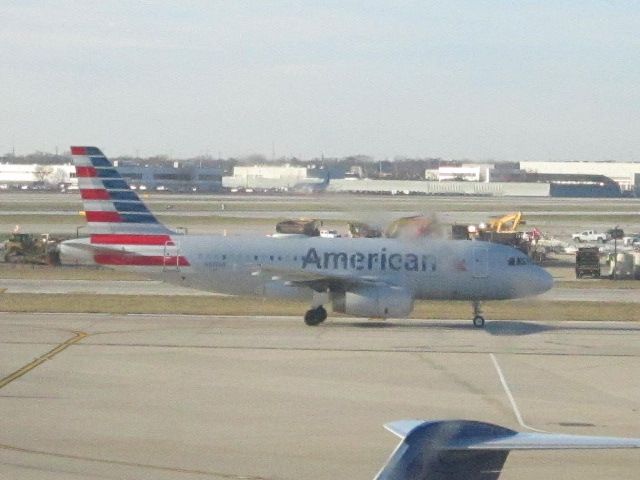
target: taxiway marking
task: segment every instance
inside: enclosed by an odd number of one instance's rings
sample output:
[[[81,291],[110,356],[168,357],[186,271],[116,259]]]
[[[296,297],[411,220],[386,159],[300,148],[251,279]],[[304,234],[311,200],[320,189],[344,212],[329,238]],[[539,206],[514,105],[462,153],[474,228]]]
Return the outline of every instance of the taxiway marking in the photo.
[[[496,357],[492,352],[488,355],[490,356],[498,375],[504,390],[509,400],[513,410],[516,418],[518,422],[523,428],[533,431],[543,433],[549,433],[547,432],[530,426],[525,423],[512,393]]]
[[[4,387],[13,381],[19,378],[61,352],[70,346],[80,341],[89,335],[84,332],[74,332],[76,335],[65,341],[46,353],[35,359],[31,362],[5,377],[0,380],[0,389]]]

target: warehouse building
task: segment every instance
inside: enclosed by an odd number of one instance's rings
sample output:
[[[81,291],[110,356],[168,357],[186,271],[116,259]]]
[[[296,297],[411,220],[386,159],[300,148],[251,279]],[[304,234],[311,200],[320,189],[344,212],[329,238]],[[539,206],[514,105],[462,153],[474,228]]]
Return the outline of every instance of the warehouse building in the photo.
[[[122,176],[127,180],[133,189],[142,189],[178,192],[198,191],[203,192],[218,192],[222,186],[222,169],[215,167],[206,167],[191,163],[174,162],[173,165],[151,165],[123,164],[114,160],[114,165]]]
[[[551,161],[521,161],[520,168],[528,173],[537,174],[589,175],[597,175],[607,177],[617,183],[622,191],[640,193],[640,185],[638,182],[640,179],[640,162],[610,162],[602,161],[598,162],[588,161],[557,162]]]
[[[215,192],[220,190],[222,186],[222,169],[214,167],[207,167],[191,164],[183,165],[176,161],[172,166],[152,165],[120,164],[115,160],[114,165],[122,176],[128,181],[133,189],[183,192],[192,191]],[[67,189],[77,189],[77,180],[74,166],[70,164],[58,165],[48,165],[32,164],[28,165],[4,163],[0,165],[0,189],[60,188],[62,186]]]
[[[301,188],[317,184],[323,184],[327,178],[327,174],[321,171],[321,169],[308,168],[304,166],[298,166],[284,165],[280,166],[274,165],[255,165],[251,166],[235,166],[233,170],[233,175],[224,177],[223,182],[224,187],[230,189],[286,190]]]

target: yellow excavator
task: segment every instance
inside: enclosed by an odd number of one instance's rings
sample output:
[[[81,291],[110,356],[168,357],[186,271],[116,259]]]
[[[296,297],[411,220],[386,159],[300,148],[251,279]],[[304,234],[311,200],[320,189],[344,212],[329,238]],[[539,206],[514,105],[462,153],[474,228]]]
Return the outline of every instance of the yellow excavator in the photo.
[[[522,212],[518,211],[510,213],[498,218],[492,218],[487,224],[485,230],[500,233],[509,233],[516,232],[519,225],[523,225],[526,223],[523,218]]]

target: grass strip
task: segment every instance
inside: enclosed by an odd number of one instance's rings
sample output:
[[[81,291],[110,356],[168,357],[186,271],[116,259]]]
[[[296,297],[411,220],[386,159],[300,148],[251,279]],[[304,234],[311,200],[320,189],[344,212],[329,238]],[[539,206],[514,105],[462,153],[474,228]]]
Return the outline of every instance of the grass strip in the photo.
[[[85,280],[106,281],[129,280],[149,280],[131,272],[122,271],[96,266],[97,267],[85,266],[76,267],[74,266],[51,266],[31,264],[22,264],[0,263],[0,278],[5,279],[36,280]]]
[[[232,297],[136,295],[51,294],[3,293],[0,297],[0,312],[102,313],[125,314],[129,313],[227,315],[287,315],[302,316],[308,307],[307,302],[276,299],[268,299],[240,296]],[[640,315],[637,304],[627,303],[569,302],[565,301],[551,302],[540,300],[523,300],[519,301],[487,302],[483,304],[484,315],[491,320],[591,320],[640,321]],[[455,301],[418,301],[411,318],[440,319],[471,319],[471,309],[469,302]]]

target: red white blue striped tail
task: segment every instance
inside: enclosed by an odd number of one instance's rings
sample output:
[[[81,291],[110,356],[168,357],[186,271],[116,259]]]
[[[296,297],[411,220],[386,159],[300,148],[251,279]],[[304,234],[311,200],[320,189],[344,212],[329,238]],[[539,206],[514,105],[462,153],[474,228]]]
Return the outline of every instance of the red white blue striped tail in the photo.
[[[73,146],[71,150],[90,234],[95,235],[109,243],[122,243],[116,240],[118,234],[137,235],[169,234],[173,232],[158,221],[109,161],[97,147]],[[156,244],[165,244],[158,239]]]
[[[95,258],[96,263],[110,265],[158,266],[167,264],[188,265],[185,258],[177,256],[167,257],[169,250],[175,250],[175,243],[170,235],[178,235],[158,221],[109,161],[98,148],[86,146],[72,146],[71,151],[82,198],[90,236],[90,245],[101,249],[101,253],[96,253]]]

